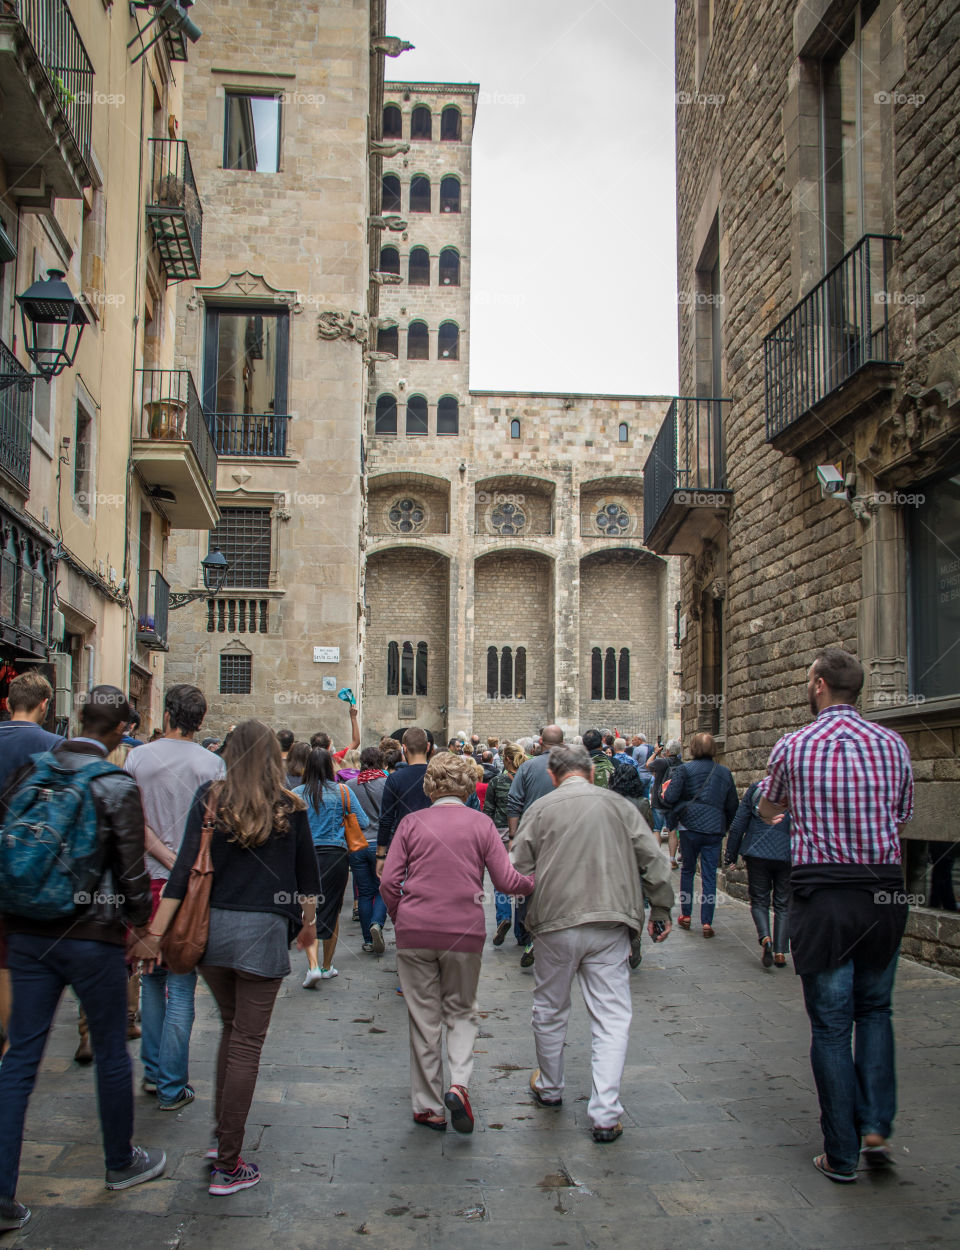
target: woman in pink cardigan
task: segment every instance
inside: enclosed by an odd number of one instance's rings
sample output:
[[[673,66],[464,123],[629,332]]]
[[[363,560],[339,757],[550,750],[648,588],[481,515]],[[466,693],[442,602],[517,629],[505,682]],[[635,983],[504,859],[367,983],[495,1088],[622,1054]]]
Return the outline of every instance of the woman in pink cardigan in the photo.
[[[492,819],[464,805],[477,786],[475,770],[471,760],[445,752],[430,760],[422,785],[432,807],[406,815],[399,823],[388,851],[379,890],[395,927],[399,976],[409,1016],[413,1118],[417,1123],[442,1132],[447,1128],[443,1105],[449,1109],[454,1130],[463,1133],[473,1132],[474,1118],[468,1095],[478,1023],[476,994],[486,933],[482,900],[485,868],[498,892],[526,897],[534,890],[534,878],[515,872]],[[451,1084],[443,1093],[442,1026],[446,1025]]]

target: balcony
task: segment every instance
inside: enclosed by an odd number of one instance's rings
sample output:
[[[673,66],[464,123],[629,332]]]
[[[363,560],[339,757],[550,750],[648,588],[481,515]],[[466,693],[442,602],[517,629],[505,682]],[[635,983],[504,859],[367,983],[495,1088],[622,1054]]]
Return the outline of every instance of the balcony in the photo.
[[[206,421],[218,455],[222,456],[279,458],[287,455],[287,424],[290,416],[279,414],[244,414],[207,412]]]
[[[199,278],[202,234],[202,209],[186,141],[169,139],[151,139],[150,143],[151,153],[151,182],[146,212],[153,237],[168,283]]]
[[[32,392],[35,379],[19,362],[5,343],[0,340],[0,471],[25,495],[29,494],[31,448]]]
[[[159,571],[152,571],[148,580],[141,588],[141,600],[138,614],[137,633],[137,642],[148,649],[158,651],[168,651],[168,619],[170,592],[170,587]]]
[[[0,0],[0,80],[3,84],[3,116],[0,134],[0,153],[7,168],[11,198],[48,205],[52,197],[80,199],[83,187],[91,184],[90,163],[94,71],[65,0]]]
[[[644,544],[659,555],[697,555],[706,543],[715,539],[725,527],[732,497],[726,483],[723,420],[731,405],[730,399],[688,397],[673,399],[644,466]]]
[[[152,370],[138,370],[140,407],[136,422],[132,452],[134,461],[151,494],[176,529],[213,529],[220,519],[216,501],[217,456],[206,425],[192,375],[186,370]]]
[[[889,328],[890,293],[888,283],[892,262],[893,236],[865,235],[764,339],[766,437],[778,450],[793,454],[834,427],[844,417],[870,407],[888,393],[902,364],[890,359]]]

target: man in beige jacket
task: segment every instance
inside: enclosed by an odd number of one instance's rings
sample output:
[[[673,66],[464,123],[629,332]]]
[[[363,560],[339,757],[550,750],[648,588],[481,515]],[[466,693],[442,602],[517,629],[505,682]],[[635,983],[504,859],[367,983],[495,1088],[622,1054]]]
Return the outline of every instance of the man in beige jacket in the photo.
[[[571,984],[576,974],[591,1019],[593,1084],[588,1109],[595,1142],[611,1142],[622,1134],[620,1088],[632,1015],[628,961],[631,933],[643,929],[645,891],[650,903],[649,936],[662,942],[671,930],[670,910],[674,901],[669,864],[638,810],[621,796],[592,784],[593,763],[582,746],[562,745],[550,750],[549,772],[556,788],[533,805],[523,817],[511,853],[517,872],[536,874],[536,887],[525,922],[537,940],[533,1024],[539,1068],[531,1075],[530,1088],[540,1106],[557,1107],[562,1104],[564,1045],[571,1004]]]

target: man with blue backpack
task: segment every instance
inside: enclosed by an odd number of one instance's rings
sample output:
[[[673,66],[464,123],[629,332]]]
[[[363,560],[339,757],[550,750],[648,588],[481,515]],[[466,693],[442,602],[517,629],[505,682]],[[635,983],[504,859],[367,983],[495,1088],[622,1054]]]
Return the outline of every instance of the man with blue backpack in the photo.
[[[9,799],[0,840],[0,909],[8,934],[8,959],[13,988],[10,1047],[0,1066],[0,1233],[21,1228],[30,1217],[29,1209],[15,1201],[26,1110],[58,1004],[65,987],[72,986],[88,1018],[93,1045],[108,1189],[124,1189],[161,1175],[167,1162],[163,1151],[132,1146],[134,1110],[131,1060],[127,1050],[127,979],[125,949],[128,925],[141,935],[151,910],[150,882],[144,866],[144,819],[139,792],[133,779],[106,759],[120,743],[132,715],[127,699],[117,687],[97,686],[89,694],[80,712],[81,735],[39,756]]]

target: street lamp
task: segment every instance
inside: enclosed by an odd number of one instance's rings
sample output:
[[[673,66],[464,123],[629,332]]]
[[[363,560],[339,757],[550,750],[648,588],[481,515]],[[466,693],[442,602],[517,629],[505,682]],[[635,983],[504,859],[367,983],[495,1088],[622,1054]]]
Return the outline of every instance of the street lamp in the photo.
[[[171,592],[169,598],[169,610],[175,610],[195,601],[206,598],[212,599],[221,591],[226,581],[229,565],[227,560],[218,547],[214,547],[201,562],[203,573],[204,591]]]
[[[49,269],[46,280],[37,280],[22,294],[15,298],[20,307],[26,351],[41,376],[48,382],[74,363],[83,329],[89,322],[83,308],[64,280],[64,270]],[[40,342],[41,326],[52,329],[51,340],[57,340],[56,327],[63,327],[58,341]],[[70,346],[71,331],[76,333]]]

